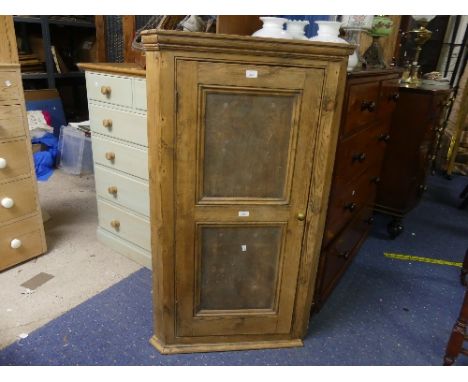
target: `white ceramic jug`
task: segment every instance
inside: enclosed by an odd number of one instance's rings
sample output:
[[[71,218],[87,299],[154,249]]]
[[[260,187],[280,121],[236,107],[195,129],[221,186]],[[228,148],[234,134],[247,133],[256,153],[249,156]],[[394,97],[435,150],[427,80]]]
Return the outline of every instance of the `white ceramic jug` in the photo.
[[[349,44],[347,41],[339,37],[339,30],[342,22],[334,21],[329,21],[319,20],[314,22],[319,26],[318,35],[311,38],[310,37],[310,41],[316,41],[336,43]],[[359,60],[356,51],[349,56],[347,70],[350,71],[354,69],[358,64]]]
[[[272,17],[260,17],[260,20],[264,23],[261,29],[252,34],[252,36],[259,37],[264,37],[281,38],[292,39],[291,35],[286,31],[283,28],[284,25],[288,20],[284,18]]]
[[[308,39],[305,34],[305,30],[304,29],[306,25],[309,25],[309,21],[305,20],[288,20],[286,24],[287,26],[287,32],[291,35],[293,39],[304,40],[308,40]]]

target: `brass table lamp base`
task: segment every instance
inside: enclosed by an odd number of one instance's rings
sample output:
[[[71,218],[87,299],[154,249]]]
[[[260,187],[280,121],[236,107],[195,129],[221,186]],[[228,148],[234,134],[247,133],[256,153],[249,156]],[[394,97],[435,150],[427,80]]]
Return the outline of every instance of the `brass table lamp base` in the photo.
[[[416,45],[416,50],[414,58],[409,70],[409,73],[404,74],[400,82],[404,85],[413,86],[418,86],[421,84],[420,67],[418,62],[422,47],[430,38],[433,33],[426,28],[427,24],[427,21],[420,21],[420,27],[409,32],[414,35],[414,41]]]
[[[372,43],[369,48],[365,52],[363,57],[366,63],[367,69],[384,69],[388,67],[384,59],[383,50],[379,42],[379,38],[382,36],[376,35],[372,35],[372,39],[373,39]]]

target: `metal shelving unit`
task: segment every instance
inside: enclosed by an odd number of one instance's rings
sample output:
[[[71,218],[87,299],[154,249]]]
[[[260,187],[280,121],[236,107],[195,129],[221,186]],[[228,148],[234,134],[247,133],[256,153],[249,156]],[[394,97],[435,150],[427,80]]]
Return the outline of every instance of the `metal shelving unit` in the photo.
[[[34,73],[23,73],[22,76],[23,80],[47,80],[48,88],[56,88],[56,79],[64,79],[83,78],[84,74],[78,71],[74,71],[65,73],[56,73],[51,48],[51,42],[50,25],[55,25],[67,27],[87,28],[91,29],[95,29],[95,24],[91,22],[80,20],[75,20],[67,18],[61,18],[57,16],[13,16],[14,23],[21,23],[40,24],[44,48],[46,72]]]

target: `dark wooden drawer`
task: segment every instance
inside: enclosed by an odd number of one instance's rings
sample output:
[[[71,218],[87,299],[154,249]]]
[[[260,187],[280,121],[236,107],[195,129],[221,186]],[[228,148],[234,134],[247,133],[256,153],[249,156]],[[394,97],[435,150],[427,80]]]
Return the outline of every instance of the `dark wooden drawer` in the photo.
[[[385,118],[385,117],[390,115],[395,110],[399,97],[399,89],[398,78],[393,79],[385,80],[381,82],[380,93],[379,99],[378,112],[379,117]]]
[[[354,256],[357,252],[362,242],[367,235],[372,223],[372,211],[370,207],[366,207],[361,209],[355,218],[343,232],[327,247],[322,255],[324,258],[324,267],[322,271],[322,280],[319,287],[319,299],[324,299],[331,291],[337,280],[345,270]]]
[[[390,127],[390,122],[386,121],[384,125],[374,125],[345,140],[340,142],[337,151],[334,173],[335,182],[334,188],[342,189],[349,181],[356,178],[372,166],[381,166],[387,143],[390,139],[388,132]]]
[[[326,224],[323,241],[323,246],[328,245],[347,223],[353,219],[364,206],[372,205],[376,191],[376,186],[379,180],[380,165],[374,166],[364,173],[354,182],[341,189],[334,188],[330,197]]]
[[[380,84],[377,80],[372,82],[351,84],[349,87],[349,94],[346,109],[344,112],[346,116],[343,127],[340,134],[342,138],[355,133],[366,126],[367,124],[375,119],[377,111],[377,105],[379,98],[379,90]]]

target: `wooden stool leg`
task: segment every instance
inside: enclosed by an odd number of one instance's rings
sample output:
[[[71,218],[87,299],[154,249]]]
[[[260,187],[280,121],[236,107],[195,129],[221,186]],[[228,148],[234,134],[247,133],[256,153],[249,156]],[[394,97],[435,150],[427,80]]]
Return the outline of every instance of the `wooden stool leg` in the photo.
[[[468,272],[468,249],[467,249],[463,263],[461,273],[461,281],[462,285],[467,286],[468,286],[468,282],[467,278]]]
[[[446,352],[444,358],[444,366],[449,366],[453,364],[457,357],[462,351],[463,347],[463,343],[466,336],[466,332],[468,324],[468,290],[467,288],[465,295],[459,318],[454,326],[447,345]]]
[[[461,204],[460,203],[459,209],[465,209],[468,205],[468,185],[467,185],[460,195],[460,198],[463,199],[464,199]]]

